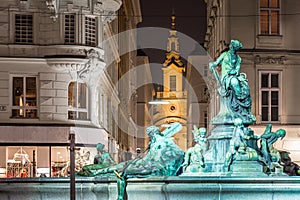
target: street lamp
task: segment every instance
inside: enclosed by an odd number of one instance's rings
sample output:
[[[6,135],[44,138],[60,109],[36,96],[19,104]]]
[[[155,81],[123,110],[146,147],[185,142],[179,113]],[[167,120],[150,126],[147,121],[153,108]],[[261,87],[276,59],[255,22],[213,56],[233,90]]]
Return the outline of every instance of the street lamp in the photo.
[[[75,134],[74,132],[70,132],[69,136],[70,144],[70,200],[75,200],[76,191],[75,184],[75,153],[74,155],[75,147]]]

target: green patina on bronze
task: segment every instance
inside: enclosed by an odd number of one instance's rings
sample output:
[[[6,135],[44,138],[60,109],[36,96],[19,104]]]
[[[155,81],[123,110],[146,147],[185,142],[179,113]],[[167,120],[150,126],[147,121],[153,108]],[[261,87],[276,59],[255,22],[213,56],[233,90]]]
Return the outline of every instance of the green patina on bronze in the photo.
[[[203,152],[207,150],[207,146],[206,129],[204,128],[200,128],[198,129],[194,124],[193,136],[194,134],[194,140],[196,143],[195,145],[187,150],[185,154],[184,163],[182,164],[183,172],[184,173],[195,173],[201,172],[205,170],[205,164]]]
[[[218,115],[212,120],[212,124],[234,124],[234,118],[241,118],[244,124],[253,124],[256,120],[255,116],[251,112],[251,108],[252,102],[250,94],[250,90],[247,78],[245,73],[240,73],[241,64],[242,60],[236,52],[241,49],[242,45],[239,41],[235,40],[231,40],[228,51],[226,51],[219,56],[215,62],[210,62],[209,67],[217,81],[219,87],[218,91],[220,95],[220,110]],[[221,76],[218,72],[215,67],[221,64]]]
[[[97,164],[85,166],[80,174],[91,176],[99,176],[105,174],[114,173],[115,170],[119,172],[126,171],[127,176],[159,176],[171,176],[175,175],[183,160],[184,153],[175,143],[172,138],[174,134],[181,130],[182,126],[180,123],[176,122],[169,127],[165,130],[160,132],[159,128],[155,126],[151,126],[146,129],[146,131],[150,139],[145,155],[142,157],[137,157],[136,159],[114,165],[110,166],[106,166],[106,164]]]
[[[280,138],[282,139],[286,133],[284,130],[280,129],[275,132],[271,131],[272,125],[268,124],[265,131],[260,137],[255,135],[253,131],[248,127],[256,121],[255,117],[251,112],[251,105],[252,105],[248,81],[245,73],[240,73],[242,59],[237,55],[237,51],[242,48],[242,44],[236,40],[232,40],[228,50],[220,55],[215,62],[209,63],[210,69],[213,73],[218,83],[218,92],[220,96],[220,110],[217,116],[212,119],[212,123],[215,127],[208,138],[206,138],[206,129],[194,127],[193,133],[194,137],[195,145],[187,150],[185,154],[173,141],[172,136],[181,130],[182,126],[180,123],[176,122],[172,124],[165,130],[161,132],[158,127],[154,126],[147,127],[146,131],[150,139],[148,146],[144,152],[135,159],[117,164],[112,160],[109,154],[103,150],[104,144],[97,144],[98,153],[95,157],[93,165],[84,166],[79,175],[88,176],[112,176],[117,177],[118,200],[123,200],[126,193],[127,179],[134,177],[165,176],[170,176],[180,175],[207,175],[244,176],[283,175],[282,171],[283,167],[280,163],[280,152],[272,146]],[[221,75],[216,69],[217,65],[221,65]]]
[[[102,176],[117,175],[118,195],[118,200],[122,200],[124,196],[126,189],[126,182],[127,178],[137,177],[160,176],[175,176],[183,161],[184,157],[184,153],[175,143],[171,137],[182,129],[182,125],[176,121],[169,127],[165,131],[160,132],[159,128],[155,126],[151,126],[146,129],[146,131],[150,139],[150,141],[143,157],[138,156],[137,158],[129,161],[110,166],[108,166],[105,164],[98,164],[90,165],[83,167],[82,171],[77,174],[84,176]]]

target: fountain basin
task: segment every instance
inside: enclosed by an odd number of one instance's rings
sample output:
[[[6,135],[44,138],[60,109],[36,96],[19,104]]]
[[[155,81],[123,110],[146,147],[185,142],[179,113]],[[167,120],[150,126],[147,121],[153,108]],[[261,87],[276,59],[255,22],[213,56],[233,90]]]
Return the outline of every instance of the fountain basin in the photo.
[[[227,199],[260,200],[281,200],[300,199],[300,177],[290,177],[286,176],[276,177],[231,177],[194,176],[190,177],[162,177],[138,178],[128,179],[127,192],[127,200],[139,200],[143,199],[156,200],[178,200],[205,199],[209,200],[216,199]],[[22,200],[26,199],[31,200],[63,200],[70,199],[70,178],[31,178],[25,179],[17,178],[11,179],[0,179],[0,200]],[[95,178],[80,177],[76,179],[76,199],[79,200],[103,200],[115,200],[117,197],[116,179],[95,177]]]

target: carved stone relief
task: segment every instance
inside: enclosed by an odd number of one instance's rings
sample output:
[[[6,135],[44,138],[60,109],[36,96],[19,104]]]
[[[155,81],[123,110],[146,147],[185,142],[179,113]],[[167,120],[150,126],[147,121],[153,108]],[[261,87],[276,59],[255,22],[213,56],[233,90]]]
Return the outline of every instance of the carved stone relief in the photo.
[[[84,50],[85,52],[85,59],[81,59],[55,58],[48,58],[47,61],[48,65],[53,69],[61,71],[68,71],[72,75],[73,79],[79,79],[84,81],[88,81],[90,76],[95,73],[99,73],[99,71],[103,70],[105,65],[103,59],[102,60],[103,55],[98,51],[92,48],[88,50]]]
[[[46,5],[51,14],[50,17],[53,21],[57,21],[56,20],[58,16],[58,10],[59,4],[59,0],[46,0]]]
[[[23,10],[27,10],[29,8],[31,1],[31,0],[24,1],[20,0],[20,9]]]
[[[255,58],[255,64],[278,64],[283,65],[285,60],[286,60],[285,56],[275,57],[270,56],[264,57],[262,57],[258,55]]]
[[[122,1],[120,0],[93,0],[92,9],[93,14],[97,14],[102,15],[102,19],[104,23],[112,21],[116,16],[116,13],[115,13],[120,7],[122,3]]]

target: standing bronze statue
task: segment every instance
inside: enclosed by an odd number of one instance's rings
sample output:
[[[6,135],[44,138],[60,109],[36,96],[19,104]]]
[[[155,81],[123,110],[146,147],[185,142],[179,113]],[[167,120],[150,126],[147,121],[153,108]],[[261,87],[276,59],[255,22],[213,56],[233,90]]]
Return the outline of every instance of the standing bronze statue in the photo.
[[[220,87],[218,91],[221,97],[220,102],[220,111],[218,115],[213,119],[212,124],[233,124],[235,118],[241,118],[244,124],[253,124],[256,120],[255,116],[251,112],[251,108],[252,102],[247,78],[245,73],[240,73],[241,64],[242,60],[236,52],[242,48],[242,44],[237,40],[231,40],[228,51],[226,51],[219,56],[215,62],[210,62],[209,65],[210,69],[213,73],[217,81],[219,87]],[[221,64],[221,76],[218,72],[215,67]]]

